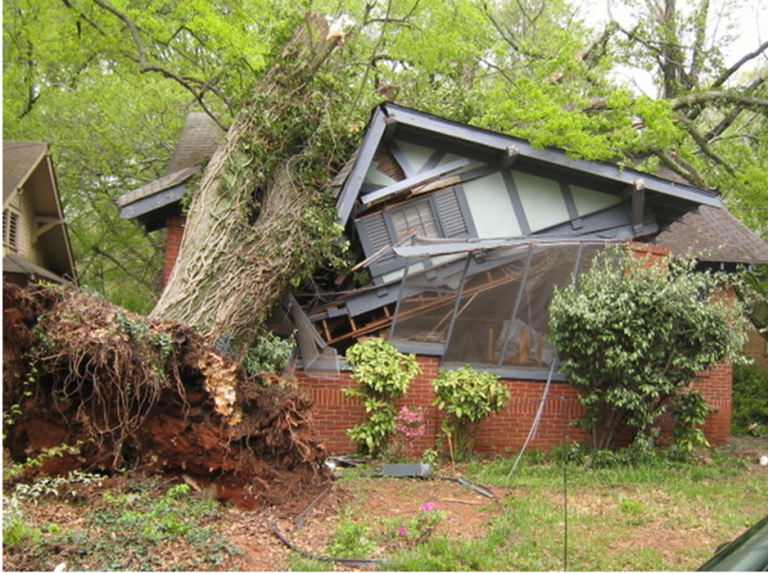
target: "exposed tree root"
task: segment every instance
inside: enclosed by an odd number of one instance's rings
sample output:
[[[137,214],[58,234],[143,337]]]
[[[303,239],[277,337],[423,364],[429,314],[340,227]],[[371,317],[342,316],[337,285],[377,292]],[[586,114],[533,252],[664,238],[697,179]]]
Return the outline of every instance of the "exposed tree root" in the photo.
[[[140,470],[178,475],[215,490],[218,497],[248,507],[292,501],[299,510],[304,497],[309,501],[326,486],[331,475],[324,465],[325,449],[315,438],[310,421],[310,402],[294,393],[247,378],[241,368],[219,353],[192,329],[181,324],[147,319],[127,312],[103,300],[75,291],[37,287],[24,289],[4,283],[4,428],[7,446],[15,462],[40,459],[43,463],[30,466],[27,473],[61,474],[76,469],[109,471]],[[53,448],[59,455],[43,455]]]

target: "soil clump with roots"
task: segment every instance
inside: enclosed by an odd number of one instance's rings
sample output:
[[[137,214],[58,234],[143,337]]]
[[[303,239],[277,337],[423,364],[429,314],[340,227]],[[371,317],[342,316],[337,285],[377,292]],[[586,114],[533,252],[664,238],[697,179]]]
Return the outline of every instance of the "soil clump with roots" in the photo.
[[[36,286],[24,288],[3,283],[3,384],[5,444],[14,462],[29,462],[19,479],[31,479],[39,475],[63,475],[75,470],[112,474],[128,470],[176,477],[195,488],[246,509],[278,505],[290,513],[299,513],[333,478],[325,465],[326,449],[316,438],[311,425],[311,401],[281,386],[266,386],[246,373],[192,329],[179,323],[147,319],[77,290]]]

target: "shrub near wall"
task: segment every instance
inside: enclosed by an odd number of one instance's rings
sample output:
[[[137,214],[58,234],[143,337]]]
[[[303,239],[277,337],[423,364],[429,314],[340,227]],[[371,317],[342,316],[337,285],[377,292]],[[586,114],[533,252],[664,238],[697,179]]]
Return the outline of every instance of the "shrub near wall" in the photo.
[[[332,376],[311,376],[299,369],[296,373],[296,381],[299,389],[314,400],[313,417],[314,425],[319,437],[332,454],[341,455],[355,452],[356,444],[346,432],[349,428],[366,420],[362,399],[343,395],[342,389],[354,385],[350,372],[344,371]],[[534,420],[544,387],[542,381],[501,379],[510,391],[510,400],[503,409],[483,422],[476,438],[475,450],[487,454],[503,454],[518,451],[523,445]],[[569,442],[585,442],[587,438],[584,428],[572,425],[572,421],[583,416],[583,409],[579,402],[575,388],[567,383],[555,382],[551,388],[535,438],[530,445],[535,449],[548,449]],[[432,386],[433,381],[439,374],[439,359],[431,356],[417,356],[421,373],[412,380],[406,398],[395,401],[397,409],[406,404],[413,409],[422,409],[426,426],[425,435],[412,441],[412,451],[418,454],[429,448],[443,448],[444,442],[439,436],[441,432],[442,414],[432,403],[435,396]],[[720,364],[710,370],[699,374],[694,384],[717,410],[710,415],[704,426],[705,435],[713,446],[724,442],[730,437],[731,411],[731,364]]]

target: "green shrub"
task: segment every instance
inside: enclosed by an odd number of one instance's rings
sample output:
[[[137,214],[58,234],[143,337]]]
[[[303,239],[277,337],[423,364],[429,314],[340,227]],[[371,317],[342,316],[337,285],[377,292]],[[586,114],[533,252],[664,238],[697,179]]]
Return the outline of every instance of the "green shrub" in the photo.
[[[346,353],[346,360],[353,367],[352,378],[358,386],[343,389],[344,395],[362,398],[366,411],[367,421],[348,430],[350,437],[357,442],[361,452],[376,456],[386,449],[388,440],[396,430],[397,425],[394,401],[406,393],[411,380],[421,372],[414,355],[402,353],[390,342],[376,337],[351,346]]]
[[[267,333],[259,338],[254,346],[247,350],[245,358],[243,362],[243,366],[249,375],[254,376],[262,372],[268,372],[273,374],[280,375],[285,371],[296,343],[293,336],[283,339],[272,333]]]
[[[578,282],[555,291],[550,307],[550,339],[557,347],[563,370],[576,388],[586,413],[583,423],[589,430],[593,446],[600,449],[613,447],[628,425],[640,436],[648,433],[669,402],[681,388],[686,388],[699,372],[729,357],[736,356],[745,341],[745,305],[739,298],[722,296],[724,287],[742,287],[739,276],[695,271],[695,261],[675,258],[661,259],[643,257],[629,249],[608,248],[598,255],[588,271],[580,274]],[[698,403],[692,397],[685,406],[687,417],[677,422],[694,422],[683,439],[697,441]]]
[[[509,389],[499,381],[499,377],[491,373],[478,371],[469,365],[465,365],[456,370],[445,370],[434,380],[433,385],[436,396],[433,402],[438,408],[447,412],[441,427],[448,437],[452,456],[458,459],[465,459],[472,453],[475,439],[481,421],[493,413],[501,410],[510,398]]]
[[[763,435],[768,433],[768,376],[757,368],[753,366],[735,365],[733,379],[732,426],[733,433],[742,434],[749,432]]]

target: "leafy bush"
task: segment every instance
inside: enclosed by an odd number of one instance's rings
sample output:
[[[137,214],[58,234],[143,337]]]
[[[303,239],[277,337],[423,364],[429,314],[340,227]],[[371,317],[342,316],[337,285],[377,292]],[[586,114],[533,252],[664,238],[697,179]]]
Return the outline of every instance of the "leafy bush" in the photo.
[[[448,437],[452,456],[459,459],[466,459],[473,450],[475,438],[481,421],[493,413],[501,410],[510,397],[508,388],[499,381],[499,377],[489,372],[479,372],[469,365],[465,365],[456,370],[443,370],[433,383],[435,394],[434,404],[440,409],[447,412],[441,427]]]
[[[685,259],[658,259],[643,257],[626,247],[624,251],[615,248],[607,249],[597,256],[590,269],[580,275],[578,283],[556,290],[550,308],[550,340],[557,346],[563,369],[577,388],[586,412],[584,423],[591,430],[592,445],[598,448],[611,448],[625,427],[630,426],[638,435],[647,434],[678,390],[688,386],[698,373],[729,357],[736,357],[745,340],[744,304],[737,298],[722,295],[725,287],[740,288],[739,278],[720,273],[694,272],[694,261]],[[695,428],[698,418],[693,416],[687,419]]]
[[[356,441],[363,452],[373,455],[378,455],[384,450],[391,435],[395,432],[397,425],[394,401],[406,393],[411,380],[421,372],[414,355],[402,353],[390,342],[376,337],[351,346],[346,353],[346,360],[353,367],[352,378],[358,386],[343,389],[344,395],[362,398],[368,419],[367,421],[348,430],[348,434]]]
[[[760,435],[768,433],[768,376],[757,368],[753,366],[741,365],[734,366],[733,385],[732,422],[732,432],[737,433],[755,433]]]
[[[283,339],[272,333],[267,333],[259,338],[254,346],[247,350],[243,365],[247,373],[252,376],[257,375],[262,372],[267,372],[280,375],[285,371],[296,343],[293,336]]]

